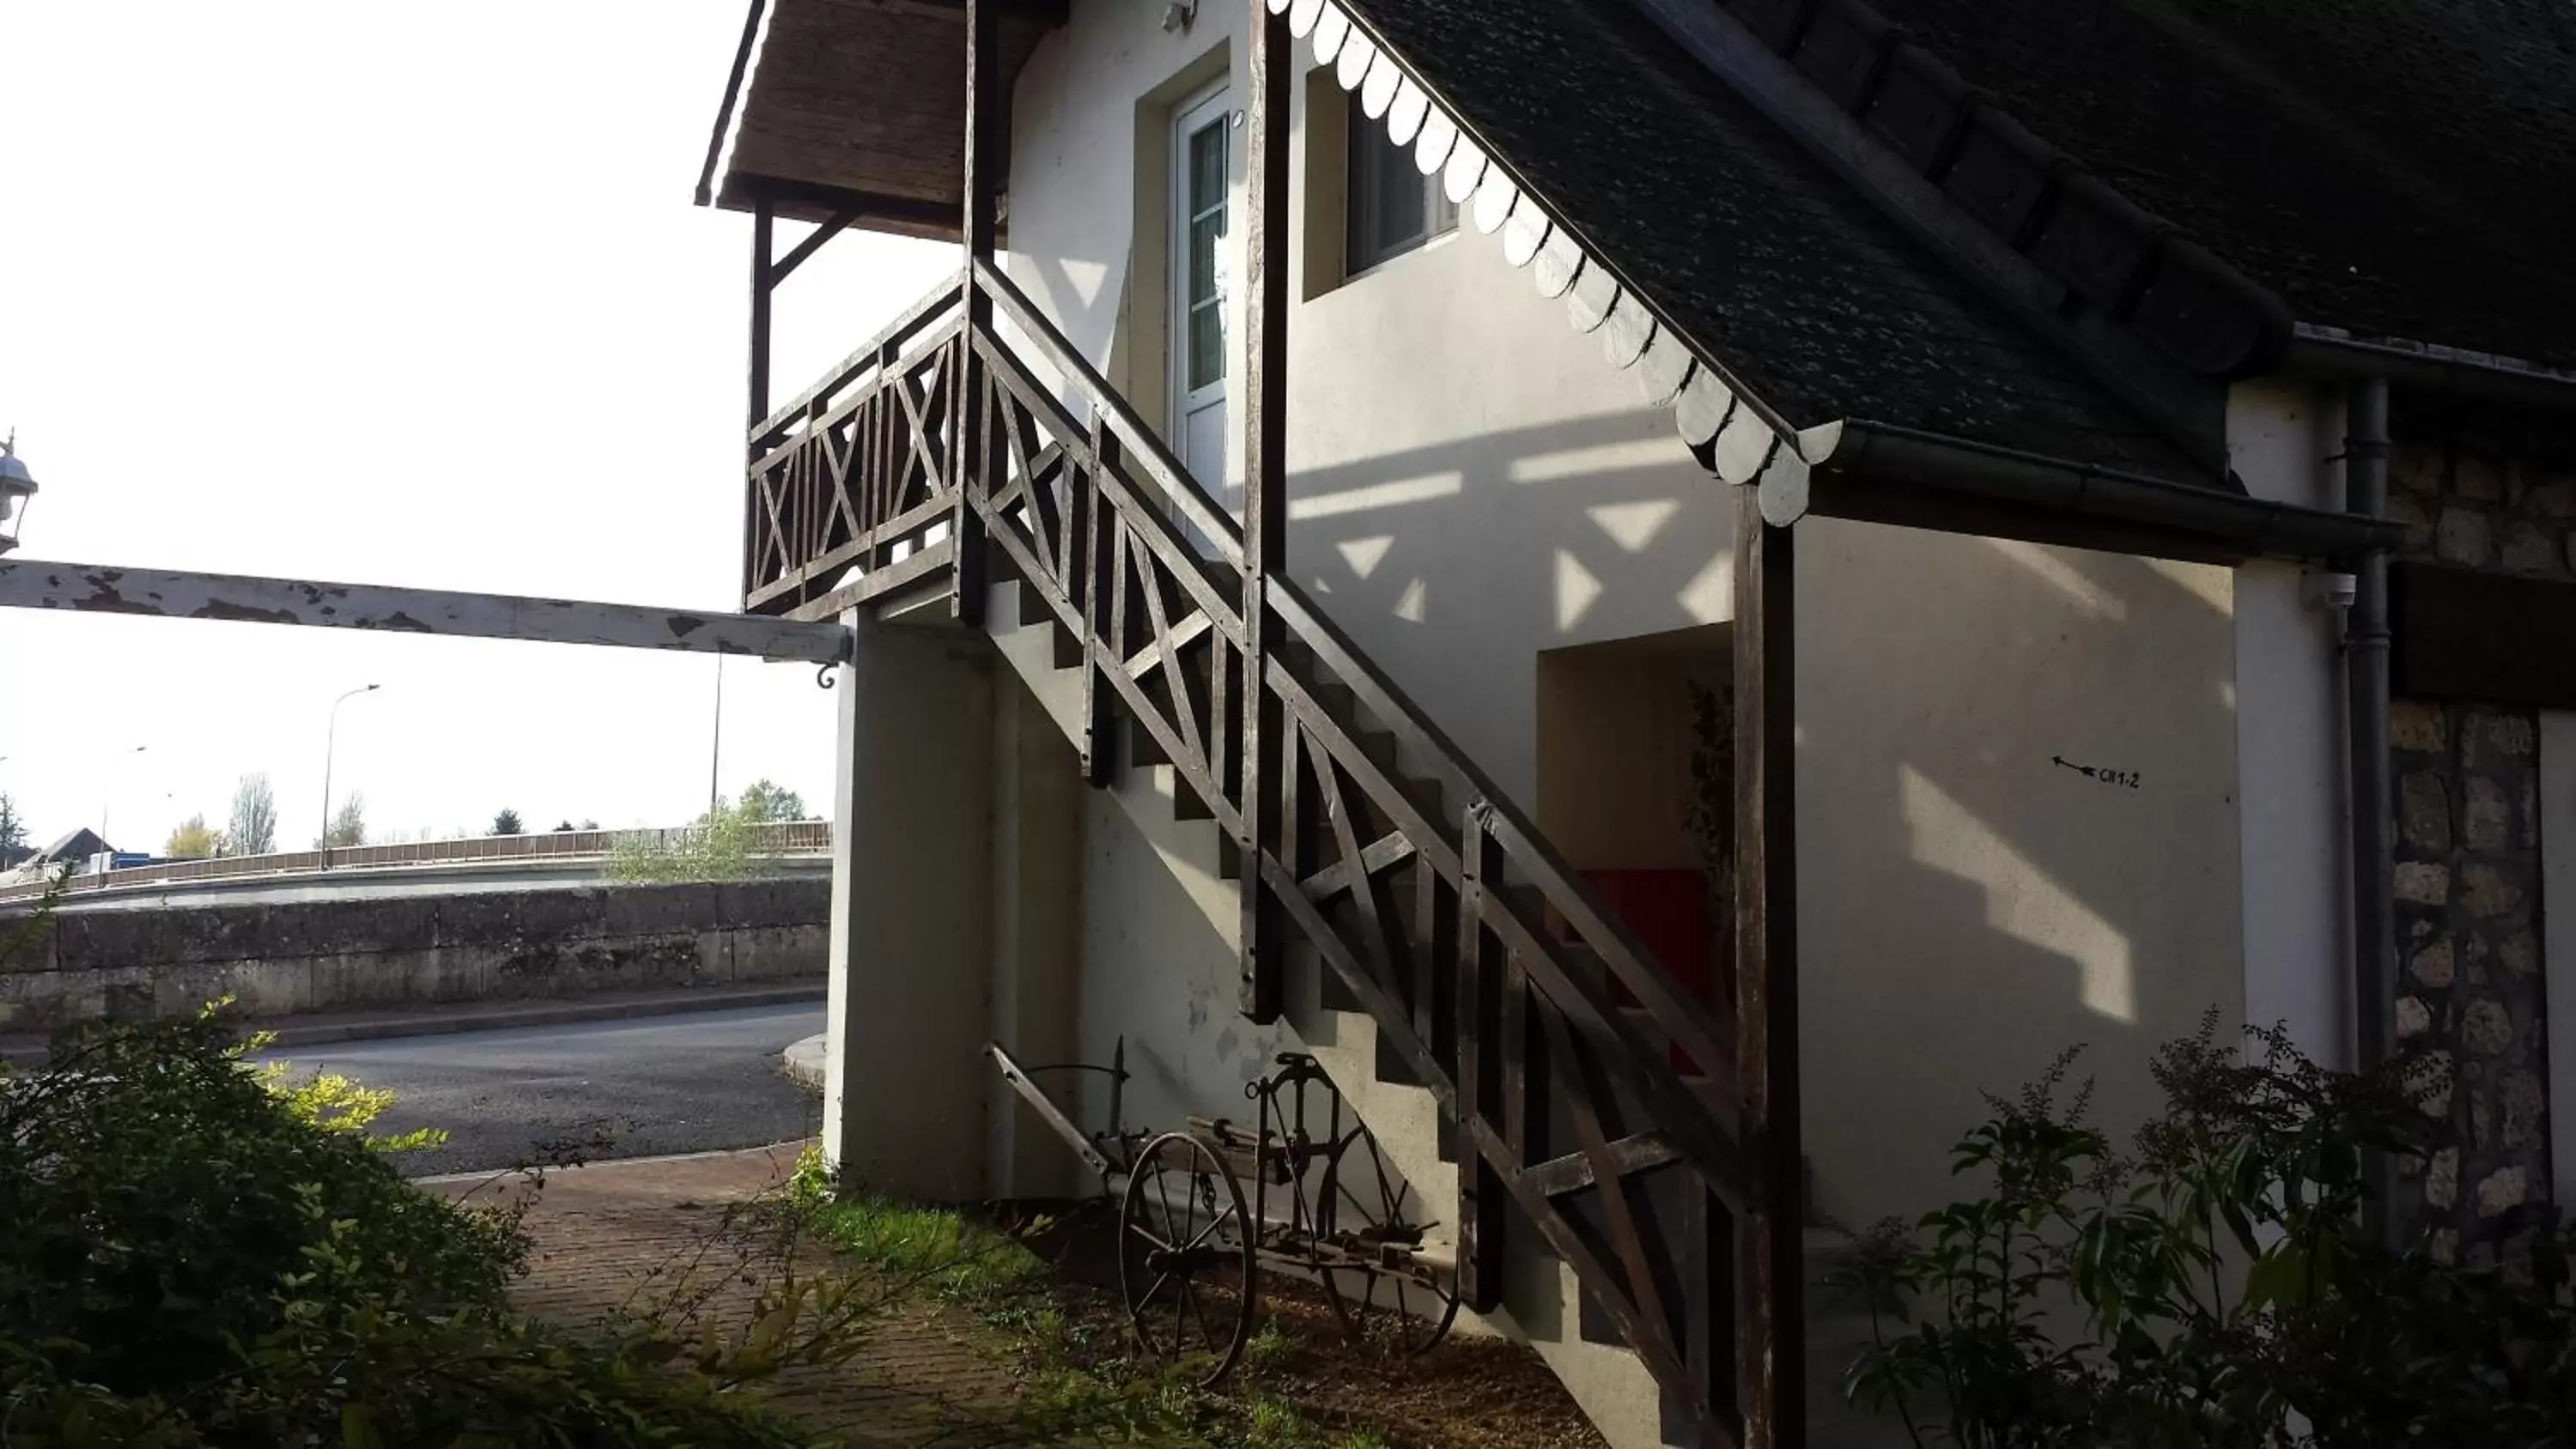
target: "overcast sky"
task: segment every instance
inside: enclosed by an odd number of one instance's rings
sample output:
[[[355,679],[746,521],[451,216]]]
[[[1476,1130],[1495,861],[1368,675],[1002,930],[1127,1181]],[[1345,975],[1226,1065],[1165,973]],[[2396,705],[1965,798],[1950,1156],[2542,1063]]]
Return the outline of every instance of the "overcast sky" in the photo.
[[[693,208],[690,195],[742,19],[739,0],[165,4],[0,4],[0,414],[41,486],[16,556],[719,608],[736,602],[748,218]],[[705,804],[716,663],[702,656],[0,610],[0,780],[41,840],[102,819],[120,848],[157,850],[174,822],[199,811],[220,827],[237,776],[267,772],[279,799],[282,845],[301,849],[319,829],[327,713],[345,689],[383,684],[340,711],[335,790],[363,792],[374,833],[481,829],[506,805],[536,828],[591,816],[610,826],[682,822]],[[777,394],[788,395],[955,265],[950,248],[848,235],[783,293]],[[723,790],[769,775],[821,805],[831,778],[832,701],[807,667],[726,663]]]

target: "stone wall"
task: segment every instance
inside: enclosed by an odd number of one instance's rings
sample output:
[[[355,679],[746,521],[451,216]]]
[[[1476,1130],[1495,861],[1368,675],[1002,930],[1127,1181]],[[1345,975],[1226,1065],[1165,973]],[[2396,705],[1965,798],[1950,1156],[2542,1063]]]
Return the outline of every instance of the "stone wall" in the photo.
[[[2400,966],[2394,1019],[2403,1044],[2425,1051],[2448,1079],[2427,1089],[2423,1105],[2437,1123],[2435,1158],[2403,1186],[2401,1208],[2430,1232],[2437,1254],[2527,1267],[2533,1227],[2548,1214],[2551,1178],[2542,932],[2537,717],[2531,709],[2473,701],[2400,699],[2392,710],[2393,793],[2398,819],[2395,889]],[[2401,394],[2391,466],[2390,513],[2407,526],[2406,554],[2421,559],[2523,576],[2576,580],[2576,434],[2557,426],[2409,403]],[[2533,647],[2568,647],[2564,641],[2533,640]]]
[[[2473,422],[2435,417],[2399,420],[2421,430],[2414,439],[2399,442],[2391,457],[2389,513],[2407,527],[2406,553],[2421,558],[2527,576],[2576,578],[2576,456],[2576,439],[2542,433],[2513,433]]]
[[[81,1020],[138,1018],[184,1012],[229,994],[253,1017],[682,987],[824,979],[827,969],[829,882],[820,878],[582,888],[64,913],[0,969],[0,1033],[34,1032]]]
[[[2421,1100],[2436,1124],[2436,1153],[2427,1170],[2409,1173],[2402,1209],[2432,1233],[2436,1254],[2485,1263],[2500,1260],[2529,1266],[2530,1231],[2549,1195],[2545,1020],[2539,910],[2541,885],[2536,722],[2531,712],[2455,701],[2398,700],[2391,718],[2398,825],[2395,888],[2400,977],[2394,1018],[2402,1044],[2428,1053],[2436,1070]]]

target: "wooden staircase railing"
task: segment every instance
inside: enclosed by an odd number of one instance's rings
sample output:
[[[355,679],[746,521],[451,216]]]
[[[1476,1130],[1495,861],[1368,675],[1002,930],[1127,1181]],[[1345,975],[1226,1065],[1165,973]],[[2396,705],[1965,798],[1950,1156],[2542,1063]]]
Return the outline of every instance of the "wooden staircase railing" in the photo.
[[[1107,781],[1124,721],[1131,762],[1171,764],[1183,809],[1215,820],[1242,889],[1266,891],[1328,969],[1330,985],[1370,1016],[1407,1078],[1433,1092],[1464,1147],[1458,1223],[1463,1296],[1481,1311],[1502,1301],[1505,1242],[1524,1230],[1574,1269],[1587,1295],[1665,1387],[1668,1431],[1687,1442],[1733,1444],[1740,1424],[1736,1231],[1746,1177],[1730,1022],[1690,994],[1608,913],[1506,796],[1284,575],[1265,579],[1260,596],[1286,643],[1251,667],[1241,530],[1009,278],[979,262],[973,280],[995,317],[992,328],[967,323],[957,283],[946,287],[753,431],[746,608],[821,615],[912,584],[951,561],[951,510],[971,508],[994,560],[1022,582],[1023,622],[1051,622],[1058,666],[1082,669],[1085,771]],[[1244,691],[1266,690],[1287,728],[1260,745],[1281,784],[1281,823],[1266,845],[1244,835]],[[1246,941],[1247,970],[1276,970],[1277,943]]]

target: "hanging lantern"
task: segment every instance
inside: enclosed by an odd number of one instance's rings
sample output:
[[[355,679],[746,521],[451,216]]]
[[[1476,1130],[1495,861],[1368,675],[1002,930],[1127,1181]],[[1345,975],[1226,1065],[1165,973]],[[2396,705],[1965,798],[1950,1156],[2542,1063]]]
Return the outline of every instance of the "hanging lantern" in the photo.
[[[0,441],[0,555],[17,548],[19,531],[29,502],[38,490],[30,471],[14,452],[14,430],[5,441]]]

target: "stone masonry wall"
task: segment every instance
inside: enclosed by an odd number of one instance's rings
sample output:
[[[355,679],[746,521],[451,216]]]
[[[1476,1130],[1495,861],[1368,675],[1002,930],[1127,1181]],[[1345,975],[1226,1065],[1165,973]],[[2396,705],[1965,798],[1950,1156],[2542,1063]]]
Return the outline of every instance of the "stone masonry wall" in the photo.
[[[2392,707],[2393,792],[2398,819],[2395,889],[2400,966],[2395,1018],[2401,1040],[2448,1068],[2448,1082],[2429,1089],[2423,1104],[2436,1123],[2436,1156],[2402,1191],[2440,1255],[2527,1268],[2533,1228],[2550,1212],[2547,1053],[2542,942],[2537,717],[2530,709],[2472,701],[2400,699]],[[2576,431],[2499,417],[2412,406],[2399,395],[2389,512],[2406,526],[2409,557],[2536,578],[2576,579]],[[2570,647],[2536,638],[2532,647]]]
[[[277,904],[242,904],[68,912],[0,969],[0,1033],[35,1032],[82,1020],[139,1018],[192,1011],[209,1000],[231,995],[251,1017],[487,1000],[574,996],[612,991],[823,979],[828,967],[829,881],[800,879],[490,892]]]
[[[2427,419],[2435,437],[2398,443],[2391,456],[2389,513],[2407,528],[2406,553],[2416,557],[2519,575],[2576,579],[2576,460],[2560,452],[2561,439],[2477,432]]]
[[[2391,709],[2398,833],[2395,887],[2400,980],[2394,1020],[2402,1045],[2426,1051],[2440,1072],[2421,1100],[2436,1123],[2436,1156],[2405,1188],[2438,1256],[2529,1264],[2530,1227],[2544,1214],[2549,1184],[2545,1025],[2539,910],[2541,885],[2536,732],[2532,712],[2453,701],[2398,700]]]

